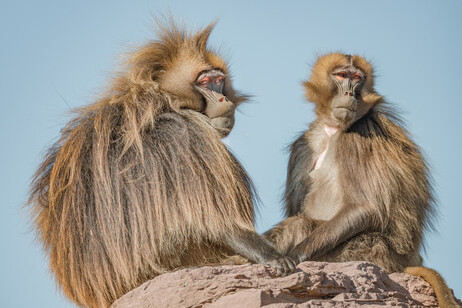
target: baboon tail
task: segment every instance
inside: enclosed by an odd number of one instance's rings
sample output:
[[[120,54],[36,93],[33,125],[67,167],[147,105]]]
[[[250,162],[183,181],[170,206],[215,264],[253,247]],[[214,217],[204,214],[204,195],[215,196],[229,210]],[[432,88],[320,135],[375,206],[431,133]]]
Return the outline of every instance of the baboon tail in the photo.
[[[430,284],[434,290],[439,303],[440,307],[444,308],[455,307],[461,307],[457,302],[452,292],[447,285],[445,281],[439,273],[432,269],[426,267],[420,266],[415,267],[409,267],[405,268],[404,273],[407,273],[422,278]]]

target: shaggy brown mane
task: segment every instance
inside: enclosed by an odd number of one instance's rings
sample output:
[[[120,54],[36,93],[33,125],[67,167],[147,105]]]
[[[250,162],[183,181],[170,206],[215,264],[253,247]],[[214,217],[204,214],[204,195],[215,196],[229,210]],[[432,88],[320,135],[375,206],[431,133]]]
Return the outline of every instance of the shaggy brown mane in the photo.
[[[64,293],[79,305],[105,307],[127,292],[157,275],[180,267],[218,262],[231,253],[230,249],[222,245],[222,238],[240,230],[254,230],[253,186],[244,169],[224,145],[206,117],[199,112],[204,104],[190,86],[175,90],[168,80],[173,77],[188,85],[204,67],[217,67],[228,73],[226,65],[218,56],[207,49],[207,40],[213,28],[213,23],[197,33],[189,33],[171,23],[159,29],[159,40],[150,42],[132,53],[125,70],[115,78],[102,98],[88,106],[75,110],[73,119],[64,128],[59,139],[47,152],[32,181],[30,198],[28,203],[35,228],[49,258],[50,267]],[[237,102],[244,100],[243,96],[236,94],[229,83],[227,96]],[[179,74],[174,70],[192,66],[192,74]]]

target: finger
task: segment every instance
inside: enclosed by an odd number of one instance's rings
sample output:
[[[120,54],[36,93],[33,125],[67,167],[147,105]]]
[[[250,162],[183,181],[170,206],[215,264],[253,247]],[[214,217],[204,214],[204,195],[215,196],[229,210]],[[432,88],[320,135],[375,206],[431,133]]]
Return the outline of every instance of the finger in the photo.
[[[295,271],[296,266],[294,261],[290,258],[286,258],[288,266],[289,266],[289,269],[291,273]]]
[[[276,275],[278,276],[282,276],[284,273],[284,269],[283,264],[280,259],[274,259],[274,260],[268,263],[268,265],[272,268],[276,270]]]
[[[290,259],[289,259],[285,257],[281,259],[283,260],[282,261],[284,265],[285,275],[287,275],[291,273],[292,271],[293,273],[293,266],[291,264]]]

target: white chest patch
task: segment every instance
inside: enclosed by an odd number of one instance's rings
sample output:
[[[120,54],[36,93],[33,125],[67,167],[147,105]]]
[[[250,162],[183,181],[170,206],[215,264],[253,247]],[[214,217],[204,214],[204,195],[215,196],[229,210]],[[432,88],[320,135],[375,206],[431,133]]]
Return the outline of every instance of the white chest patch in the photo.
[[[320,169],[322,165],[328,150],[328,145],[327,145],[325,150],[319,155],[315,162],[314,169]],[[324,130],[329,137],[330,137],[338,131],[338,128],[329,126],[325,124],[324,125]]]
[[[341,191],[336,180],[338,173],[337,165],[331,161],[333,157],[332,153],[328,153],[329,147],[333,148],[331,137],[340,130],[338,129],[324,124],[324,132],[318,130],[319,134],[319,141],[318,145],[321,150],[324,146],[324,150],[316,157],[310,173],[311,185],[310,191],[304,202],[304,213],[312,219],[327,221],[331,220],[341,209],[343,205]]]

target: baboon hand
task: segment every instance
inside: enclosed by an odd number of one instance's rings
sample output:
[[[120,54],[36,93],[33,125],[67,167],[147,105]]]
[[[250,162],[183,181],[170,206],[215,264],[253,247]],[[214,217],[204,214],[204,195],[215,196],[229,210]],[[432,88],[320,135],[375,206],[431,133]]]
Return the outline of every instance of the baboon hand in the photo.
[[[282,256],[278,256],[273,259],[269,260],[263,263],[267,265],[268,265],[275,269],[278,276],[285,276],[291,273],[295,270],[296,264],[290,257]]]
[[[296,246],[298,247],[296,247],[290,251],[289,255],[292,259],[296,261],[296,265],[300,263],[308,260],[308,256],[304,250],[300,247]]]

